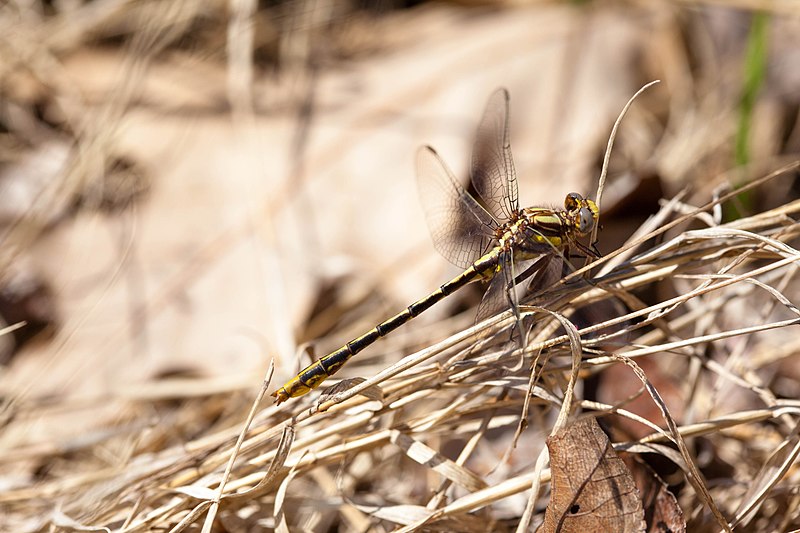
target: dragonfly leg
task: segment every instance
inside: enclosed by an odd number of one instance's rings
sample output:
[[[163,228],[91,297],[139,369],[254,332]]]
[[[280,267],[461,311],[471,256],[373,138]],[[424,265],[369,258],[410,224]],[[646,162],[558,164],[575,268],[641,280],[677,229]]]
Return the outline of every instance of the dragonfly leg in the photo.
[[[588,256],[594,259],[598,259],[603,256],[596,247],[596,242],[587,247],[587,246],[583,244],[576,240],[574,244],[579,250]]]

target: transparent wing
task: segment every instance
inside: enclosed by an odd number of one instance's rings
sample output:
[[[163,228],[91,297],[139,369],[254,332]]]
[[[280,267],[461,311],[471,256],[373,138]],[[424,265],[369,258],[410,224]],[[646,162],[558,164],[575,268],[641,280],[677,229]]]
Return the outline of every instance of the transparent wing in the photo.
[[[523,303],[531,300],[548,288],[553,286],[570,272],[570,265],[562,255],[552,254],[547,254],[542,257],[538,266],[530,275],[525,275],[526,279],[529,279],[522,298]]]
[[[550,256],[541,256],[537,258],[515,263],[512,252],[507,252],[500,257],[501,269],[492,279],[478,309],[476,321],[479,322],[499,312],[509,308],[513,311],[516,318],[516,324],[511,328],[509,337],[505,340],[499,339],[503,344],[512,343],[519,347],[524,349],[527,343],[527,334],[520,312],[520,291],[528,278],[535,277],[541,269],[546,267]],[[519,370],[523,366],[524,359],[520,350],[519,356],[513,365],[506,367],[507,370],[514,371]]]
[[[484,320],[510,308],[512,304],[510,297],[507,277],[506,275],[508,262],[505,256],[501,258],[501,270],[491,279],[479,305],[476,314],[475,322],[478,323]]]
[[[492,278],[479,306],[477,312],[476,323],[481,321],[509,308],[516,308],[520,303],[524,303],[527,295],[531,289],[531,284],[535,283],[541,290],[544,286],[534,280],[540,277],[543,270],[549,270],[552,262],[552,255],[542,255],[538,257],[522,261],[513,261],[510,253],[502,256],[500,260],[501,270]],[[547,278],[554,282],[560,278]]]
[[[477,131],[473,147],[470,177],[473,186],[483,201],[487,209],[497,220],[504,222],[510,219],[519,209],[517,180],[510,146],[508,126],[509,95],[506,89],[502,88],[495,91],[490,97]]]
[[[467,268],[493,245],[495,238],[495,230],[500,224],[460,185],[439,155],[431,147],[425,146],[417,151],[416,166],[419,192],[435,248],[450,262],[461,268]]]

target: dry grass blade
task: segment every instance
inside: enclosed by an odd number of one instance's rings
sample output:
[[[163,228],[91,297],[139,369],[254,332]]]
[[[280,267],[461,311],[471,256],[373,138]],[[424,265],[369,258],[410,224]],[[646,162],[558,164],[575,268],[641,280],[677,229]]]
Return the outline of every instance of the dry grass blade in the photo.
[[[486,487],[486,482],[475,475],[424,444],[398,431],[391,431],[390,441],[400,447],[407,456],[417,462],[430,468],[456,484],[472,492],[480,490]]]
[[[179,533],[186,530],[188,528],[193,527],[203,514],[209,509],[211,509],[214,504],[210,499],[204,499],[178,522],[174,527],[170,529],[169,533]]]
[[[800,425],[797,425],[791,435],[782,443],[775,450],[762,467],[738,507],[731,527],[747,526],[755,511],[769,495],[769,493],[787,473],[789,469],[795,462],[800,454]]]
[[[572,410],[574,390],[577,383],[583,349],[582,348],[581,339],[574,324],[558,313],[547,312],[552,316],[560,323],[568,335],[571,358],[571,369],[567,386],[564,392],[564,397],[558,417],[551,432],[552,435],[566,427],[568,418]]]
[[[597,205],[602,208],[602,195],[608,173],[609,164],[614,142],[616,138],[618,129],[624,117],[635,100],[648,89],[660,83],[660,80],[654,80],[641,87],[626,103],[620,112],[612,127],[604,154],[600,175],[598,179],[598,184],[595,199]],[[599,225],[596,225],[593,229],[591,235],[591,242],[596,242]]]
[[[275,495],[275,502],[274,515],[276,519],[276,526],[275,530],[284,533],[289,533],[289,529],[284,510],[284,505],[288,488],[290,483],[300,471],[295,466],[290,469],[287,475],[281,483]]]
[[[636,375],[642,382],[658,407],[669,429],[669,437],[678,447],[687,468],[686,472],[688,479],[705,503],[711,510],[720,527],[726,531],[731,531],[731,527],[720,511],[711,495],[690,451],[684,440],[677,429],[677,425],[671,415],[665,403],[658,392],[638,365],[630,358],[623,356],[618,356],[621,361],[632,369]]]
[[[398,524],[404,524],[405,527],[395,529],[396,533],[403,533],[417,530],[435,522],[436,529],[451,531],[478,532],[485,531],[485,523],[480,518],[467,515],[462,515],[455,517],[445,517],[424,507],[419,506],[405,505],[374,507],[359,505],[358,507],[376,517]]]

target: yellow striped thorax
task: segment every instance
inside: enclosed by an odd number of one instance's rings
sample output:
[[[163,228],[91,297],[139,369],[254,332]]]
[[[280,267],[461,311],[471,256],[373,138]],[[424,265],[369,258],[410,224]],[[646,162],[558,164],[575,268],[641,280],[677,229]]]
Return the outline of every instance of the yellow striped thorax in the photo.
[[[595,203],[577,193],[570,193],[565,197],[564,210],[533,207],[525,208],[520,211],[517,219],[510,222],[504,226],[502,234],[498,236],[498,249],[513,249],[515,258],[520,259],[528,259],[554,249],[561,250],[567,245],[588,234],[593,230],[599,217],[599,209]]]

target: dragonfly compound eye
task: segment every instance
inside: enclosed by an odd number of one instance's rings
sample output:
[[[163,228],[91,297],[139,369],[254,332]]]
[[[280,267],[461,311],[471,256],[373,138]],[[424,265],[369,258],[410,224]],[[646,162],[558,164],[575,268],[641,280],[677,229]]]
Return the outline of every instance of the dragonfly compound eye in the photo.
[[[586,234],[590,232],[593,228],[595,220],[594,215],[588,207],[584,207],[579,210],[579,223],[578,232],[581,234]]]
[[[567,195],[565,199],[564,204],[566,210],[572,212],[579,208],[579,207],[582,202],[583,198],[580,194],[572,192]]]

